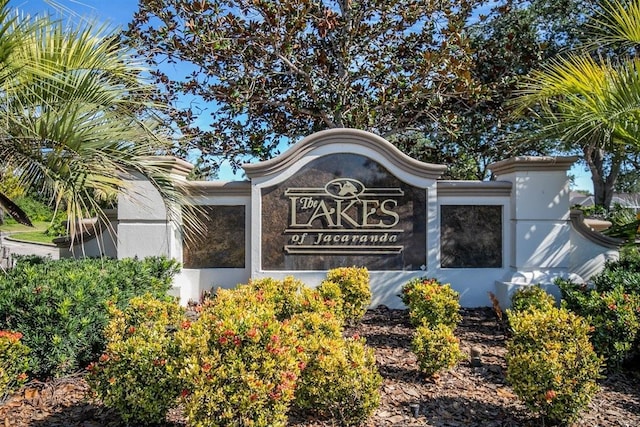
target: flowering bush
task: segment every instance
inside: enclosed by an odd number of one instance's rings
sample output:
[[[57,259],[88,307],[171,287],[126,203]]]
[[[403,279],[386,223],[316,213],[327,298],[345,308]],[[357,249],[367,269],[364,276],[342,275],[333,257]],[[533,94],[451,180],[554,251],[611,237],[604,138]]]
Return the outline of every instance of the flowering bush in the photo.
[[[290,320],[292,326],[296,331],[298,337],[301,341],[301,345],[306,349],[304,353],[308,354],[307,349],[313,348],[317,339],[324,338],[341,338],[343,334],[343,325],[342,320],[330,311],[310,311],[296,314]]]
[[[235,291],[244,289],[247,292],[255,292],[259,298],[263,301],[267,300],[272,305],[279,320],[283,320],[291,318],[295,314],[312,311],[322,312],[321,311],[335,310],[336,303],[320,294],[318,290],[312,289],[308,287],[301,281],[290,276],[282,280],[278,280],[271,278],[264,278],[251,280],[246,286],[239,286]]]
[[[346,322],[351,323],[361,320],[370,304],[372,296],[370,286],[369,273],[366,268],[348,267],[342,267],[328,270],[326,280],[337,284],[340,290],[340,298],[342,317]],[[326,287],[323,295],[328,295]]]
[[[442,370],[452,368],[465,357],[461,351],[459,345],[459,339],[454,335],[453,331],[449,326],[442,324],[431,326],[425,324],[416,329],[412,342],[412,348],[417,357],[421,372],[430,377]]]
[[[302,291],[306,286],[300,281],[290,276],[282,280],[278,280],[271,278],[252,279],[247,286],[253,291],[260,293],[264,298],[269,300],[275,307],[277,317],[281,320],[289,318],[294,314],[301,310],[300,306],[301,302],[300,295]]]
[[[343,304],[342,292],[339,284],[335,282],[328,280],[324,280],[316,289],[318,293],[323,299],[326,306],[334,313],[339,317],[344,320],[345,314],[343,308]]]
[[[22,336],[21,332],[16,332],[0,330],[0,399],[21,387],[27,381],[27,376],[26,372],[29,367],[29,356],[30,349],[21,342]]]
[[[585,319],[566,310],[555,308],[545,310],[530,310],[509,313],[513,336],[507,345],[507,381],[511,384],[516,395],[523,400],[528,408],[541,414],[544,419],[552,423],[569,424],[577,419],[580,412],[586,408],[598,389],[597,381],[600,376],[602,361],[596,354],[589,340],[590,325]]]
[[[330,419],[342,426],[358,426],[363,424],[380,404],[380,386],[383,380],[377,369],[373,350],[365,346],[363,339],[357,337],[348,339],[321,336],[307,341],[309,358],[301,377],[295,397],[295,405],[298,409],[315,411],[319,415]]]
[[[607,291],[599,291],[582,284],[576,284],[569,281],[558,281],[557,283],[561,290],[564,306],[586,318],[594,328],[591,340],[597,353],[605,358],[609,369],[616,369],[626,360],[631,359],[638,350],[638,342],[640,342],[640,294],[634,293],[627,293],[622,286],[618,285]]]
[[[366,420],[377,407],[380,401],[379,390],[381,379],[376,367],[373,351],[364,346],[364,340],[358,338],[346,339],[342,336],[343,328],[342,319],[331,311],[309,311],[293,315],[291,321],[299,339],[299,347],[304,349],[302,355],[306,366],[302,372],[295,395],[294,407],[303,410],[313,410],[321,416],[328,418],[342,426],[359,425]]]
[[[342,425],[356,425],[368,418],[380,401],[378,388],[382,380],[376,369],[372,350],[366,348],[361,339],[343,339],[343,318],[334,312],[331,300],[293,278],[281,280],[261,279],[231,290],[220,289],[197,307],[198,320],[185,320],[184,310],[175,304],[154,300],[149,296],[132,300],[125,310],[110,306],[111,319],[105,333],[108,340],[107,349],[98,362],[90,364],[88,380],[93,389],[106,405],[118,409],[125,422],[132,424],[162,423],[168,409],[180,395],[190,426],[232,425],[243,426],[284,426],[299,383],[301,387],[300,403],[307,409],[309,405]]]
[[[89,364],[87,380],[92,389],[102,400],[105,405],[116,409],[126,423],[147,425],[164,421],[168,409],[175,404],[181,388],[176,373],[176,363],[180,358],[173,337],[174,331],[189,324],[184,317],[184,311],[176,302],[155,300],[149,295],[132,299],[127,309],[121,310],[112,305],[109,311],[111,319],[105,331],[107,342],[106,350],[96,363]]]
[[[424,324],[432,326],[443,324],[451,328],[455,328],[461,319],[459,312],[460,307],[458,300],[459,294],[455,291],[447,284],[440,284],[436,279],[420,278],[415,278],[403,286],[401,297],[404,304],[408,307],[410,320],[414,326],[420,326]]]
[[[296,332],[290,321],[278,321],[274,304],[264,299],[263,295],[246,287],[235,290],[218,290],[215,297],[204,306],[197,321],[192,322],[189,328],[179,330],[175,337],[184,358],[178,377],[184,382],[182,398],[190,425],[201,426],[235,425],[240,426],[284,426],[300,372],[304,366],[303,355],[304,349],[298,345]]]
[[[518,289],[511,297],[511,308],[512,312],[519,312],[524,310],[533,309],[545,310],[556,306],[556,302],[554,297],[548,293],[538,285],[536,286],[529,286]]]

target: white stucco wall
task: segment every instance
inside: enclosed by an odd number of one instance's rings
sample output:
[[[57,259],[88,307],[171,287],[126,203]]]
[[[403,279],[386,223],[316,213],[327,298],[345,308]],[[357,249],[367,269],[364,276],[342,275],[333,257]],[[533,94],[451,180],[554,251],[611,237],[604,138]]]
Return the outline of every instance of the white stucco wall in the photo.
[[[277,158],[244,167],[250,182],[238,183],[210,182],[185,183],[183,177],[181,187],[192,203],[200,205],[246,206],[245,268],[219,268],[185,269],[176,277],[174,292],[184,302],[199,299],[202,292],[218,286],[230,288],[245,282],[251,277],[267,277],[282,278],[293,275],[311,286],[317,286],[325,277],[326,271],[269,271],[261,266],[262,253],[261,218],[262,213],[261,199],[262,189],[285,181],[310,162],[323,156],[336,153],[360,154],[379,163],[400,180],[426,192],[426,247],[427,261],[424,270],[402,271],[370,271],[374,306],[381,304],[394,308],[403,307],[399,295],[403,285],[414,277],[434,277],[444,283],[450,283],[460,294],[460,303],[467,307],[492,305],[488,293],[496,294],[504,308],[508,306],[511,293],[519,287],[540,284],[555,292],[552,281],[559,277],[581,280],[600,270],[606,260],[617,258],[617,244],[586,237],[584,231],[577,230],[569,215],[569,191],[567,171],[576,158],[556,157],[518,157],[490,165],[499,181],[494,182],[439,181],[438,177],[444,170],[443,166],[420,163],[405,156],[380,137],[365,132],[349,129],[336,129],[312,135]],[[493,205],[502,207],[502,265],[498,268],[441,268],[441,228],[440,207],[444,205]],[[164,205],[153,187],[138,176],[133,178],[131,191],[119,199],[118,258],[164,254],[182,261],[182,241],[177,228],[168,222]],[[179,164],[183,172],[189,168]]]

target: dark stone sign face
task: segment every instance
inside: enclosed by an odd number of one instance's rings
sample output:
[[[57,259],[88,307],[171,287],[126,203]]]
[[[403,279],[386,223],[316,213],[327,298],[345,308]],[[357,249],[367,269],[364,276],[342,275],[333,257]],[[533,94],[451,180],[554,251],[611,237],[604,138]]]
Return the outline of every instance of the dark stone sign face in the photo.
[[[342,266],[364,266],[371,270],[421,270],[426,264],[426,189],[414,187],[399,180],[380,164],[362,155],[338,153],[321,157],[312,161],[291,177],[279,184],[262,190],[262,269],[267,270],[325,270]]]
[[[183,268],[245,268],[245,206],[223,206],[213,205],[211,206],[202,206],[198,213],[201,221],[207,227],[203,236],[193,235],[192,242],[197,240],[198,244],[183,244]],[[194,233],[193,230],[186,229],[186,233]]]
[[[442,205],[440,210],[441,224],[441,268],[502,268],[502,206],[496,205]]]

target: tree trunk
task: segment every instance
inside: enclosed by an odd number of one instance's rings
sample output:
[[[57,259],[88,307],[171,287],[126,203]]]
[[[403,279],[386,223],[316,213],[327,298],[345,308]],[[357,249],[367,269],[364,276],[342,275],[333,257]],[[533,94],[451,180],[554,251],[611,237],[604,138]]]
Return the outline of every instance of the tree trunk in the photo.
[[[584,158],[591,172],[591,176],[593,185],[594,201],[595,205],[604,207],[609,210],[614,192],[615,184],[620,171],[623,159],[619,152],[613,153],[610,162],[608,172],[605,167],[606,161],[605,156],[606,152],[600,148],[592,146],[584,147]]]

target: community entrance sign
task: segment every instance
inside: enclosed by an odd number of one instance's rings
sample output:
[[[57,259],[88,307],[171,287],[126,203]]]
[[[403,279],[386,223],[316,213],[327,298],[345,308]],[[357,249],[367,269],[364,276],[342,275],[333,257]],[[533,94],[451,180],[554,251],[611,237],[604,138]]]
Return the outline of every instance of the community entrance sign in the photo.
[[[262,222],[262,267],[267,270],[323,270],[346,265],[361,265],[373,270],[418,270],[426,265],[426,191],[401,181],[378,162],[359,154],[342,153],[327,155],[309,162],[292,176],[277,184],[261,188]]]
[[[489,182],[440,180],[447,166],[424,163],[408,157],[382,137],[356,129],[333,129],[311,134],[274,159],[243,166],[248,180],[231,182],[186,181],[191,165],[176,158],[170,171],[191,204],[197,205],[207,232],[199,245],[185,245],[192,230],[175,227],[167,217],[164,203],[150,183],[139,176],[132,176],[131,194],[118,200],[118,258],[164,254],[178,259],[184,265],[173,289],[183,302],[200,297],[201,293],[216,287],[233,287],[252,278],[294,276],[311,286],[320,284],[329,269],[345,266],[366,267],[370,273],[373,303],[401,308],[401,286],[416,277],[434,277],[458,290],[462,306],[489,306],[489,291],[497,295],[503,305],[508,306],[510,293],[519,287],[540,284],[554,290],[554,280],[559,277],[580,281],[599,271],[607,260],[617,258],[617,243],[586,228],[577,215],[570,215],[568,170],[575,161],[574,157],[516,157],[488,165],[498,180]]]

